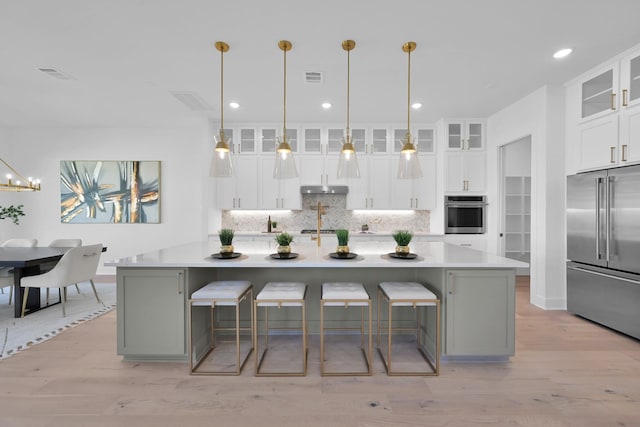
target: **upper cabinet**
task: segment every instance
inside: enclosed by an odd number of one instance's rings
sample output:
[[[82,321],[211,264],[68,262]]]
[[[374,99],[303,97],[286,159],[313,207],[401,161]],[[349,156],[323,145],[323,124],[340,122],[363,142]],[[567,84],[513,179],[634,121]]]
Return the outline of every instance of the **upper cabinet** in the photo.
[[[281,132],[274,128],[261,128],[261,138],[259,146],[259,152],[264,153],[275,153],[278,143],[278,137],[281,136]],[[287,134],[291,148],[294,153],[298,151],[298,130],[295,128],[287,128]]]
[[[286,179],[276,179],[272,176],[275,164],[275,156],[262,156],[261,161],[261,178],[258,186],[260,194],[260,209],[280,209],[301,210],[300,178]],[[296,166],[299,167],[298,161]]]
[[[419,155],[424,154],[434,154],[436,145],[435,137],[436,137],[435,127],[422,127],[417,129],[415,135],[413,132],[412,135],[413,140]],[[393,129],[393,153],[400,153],[404,145],[406,134],[406,128],[400,129]]]
[[[449,194],[458,193],[484,193],[486,190],[486,179],[485,154],[482,150],[475,152],[447,152],[445,156],[446,165],[445,178],[445,192]]]
[[[462,121],[446,121],[446,150],[480,150],[484,149],[484,132],[485,124],[483,120],[466,120]]]
[[[578,115],[568,119],[577,125],[576,132],[569,142],[570,156],[577,156],[578,160],[569,168],[571,172],[598,169],[614,166],[620,166],[640,162],[640,99],[640,49],[606,66],[593,70],[582,79],[567,88],[568,111]]]

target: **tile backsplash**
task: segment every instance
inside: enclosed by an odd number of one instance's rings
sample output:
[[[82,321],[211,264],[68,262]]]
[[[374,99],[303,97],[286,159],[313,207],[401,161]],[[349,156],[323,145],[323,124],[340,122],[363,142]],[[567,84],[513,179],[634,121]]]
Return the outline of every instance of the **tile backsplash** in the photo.
[[[259,232],[266,231],[269,214],[272,221],[277,221],[277,230],[293,232],[298,232],[303,229],[315,229],[317,218],[317,205],[320,201],[324,209],[321,229],[334,229],[345,228],[353,232],[360,231],[363,224],[368,224],[371,232],[382,232],[406,229],[416,232],[430,232],[429,211],[417,210],[389,211],[368,211],[364,210],[354,211],[346,209],[346,195],[313,195],[303,194],[302,199],[302,211],[271,211],[267,212],[253,211],[240,211],[226,210],[222,211],[222,228],[231,228],[239,232]]]

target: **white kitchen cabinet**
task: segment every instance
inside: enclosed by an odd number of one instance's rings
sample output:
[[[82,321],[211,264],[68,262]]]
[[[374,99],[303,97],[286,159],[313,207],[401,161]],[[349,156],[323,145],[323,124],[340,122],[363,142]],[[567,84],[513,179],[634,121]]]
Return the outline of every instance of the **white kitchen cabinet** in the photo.
[[[450,193],[482,193],[486,191],[486,176],[485,155],[485,151],[450,151],[445,153],[445,161],[446,165],[445,178],[445,192]]]
[[[387,129],[379,128],[373,128],[371,131],[371,142],[368,148],[368,154],[375,155],[383,155],[389,153],[389,133]]]
[[[258,175],[258,157],[254,155],[237,155],[233,157],[233,177],[217,178],[215,183],[216,187],[216,194],[217,206],[222,209],[259,209]]]
[[[568,103],[580,102],[578,106],[572,109],[578,112],[578,117],[569,117],[569,122],[573,121],[577,127],[574,141],[569,141],[569,145],[579,152],[569,151],[568,155],[579,155],[575,167],[577,171],[590,170],[636,163],[640,162],[640,79],[640,50],[617,61],[589,72],[581,80],[567,88]]]
[[[483,120],[461,120],[459,121],[450,121],[446,122],[446,150],[484,150],[484,132],[485,124]]]
[[[412,134],[413,141],[419,154],[434,154],[436,145],[435,140],[436,133],[434,127],[421,127]],[[404,145],[406,133],[406,128],[401,129],[394,129],[393,132],[394,137],[393,148],[393,153],[400,153]]]
[[[239,128],[235,130],[235,140],[233,144],[235,154],[255,154],[257,151],[257,130],[254,128]]]
[[[487,249],[487,243],[488,245],[486,234],[446,234],[444,240],[447,243],[456,245],[485,252]]]
[[[278,143],[278,137],[282,136],[282,129],[278,130],[275,128],[262,128],[261,130],[260,153],[275,153]],[[287,134],[291,148],[295,154],[298,150],[298,132],[297,128],[287,128]]]
[[[397,159],[392,162],[392,206],[396,209],[406,209],[427,210],[436,208],[437,174],[437,166],[436,157],[432,155],[420,155],[418,156],[423,176],[417,179],[398,179],[397,176],[399,164],[399,154]]]
[[[391,200],[391,160],[390,156],[375,156],[371,155],[359,157],[359,164],[361,175],[361,179],[353,178],[346,181],[349,186],[349,192],[347,196],[347,209],[369,209],[380,210],[393,208]]]
[[[331,154],[323,156],[311,156],[307,155],[299,156],[299,172],[301,185],[348,185],[345,179],[337,179],[337,173],[339,158],[339,154]],[[359,163],[360,166],[360,158]]]
[[[260,197],[259,203],[261,209],[280,209],[301,210],[300,178],[284,179],[274,179],[273,173],[275,162],[275,154],[272,156],[261,157]],[[299,172],[299,164],[298,160],[294,158]]]

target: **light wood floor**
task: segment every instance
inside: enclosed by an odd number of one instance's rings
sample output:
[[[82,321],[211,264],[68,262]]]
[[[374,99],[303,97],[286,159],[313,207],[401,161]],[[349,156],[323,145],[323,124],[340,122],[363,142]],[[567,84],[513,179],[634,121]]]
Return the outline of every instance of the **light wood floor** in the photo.
[[[161,426],[472,426],[640,426],[640,342],[561,311],[544,311],[528,304],[528,281],[520,279],[517,291],[517,310],[516,355],[509,363],[495,364],[443,363],[440,377],[387,377],[377,354],[374,375],[369,377],[320,378],[317,346],[309,351],[309,375],[304,378],[254,378],[249,365],[240,377],[189,377],[186,364],[168,363],[126,363],[116,353],[116,316],[114,312],[64,332],[57,337],[0,362],[0,427]]]

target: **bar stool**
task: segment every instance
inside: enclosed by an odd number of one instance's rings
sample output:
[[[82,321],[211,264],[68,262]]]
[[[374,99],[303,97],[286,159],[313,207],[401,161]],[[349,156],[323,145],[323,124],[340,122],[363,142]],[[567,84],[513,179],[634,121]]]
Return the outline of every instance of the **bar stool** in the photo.
[[[330,282],[322,284],[322,289],[320,313],[320,349],[321,371],[321,376],[340,376],[363,375],[371,375],[372,371],[372,331],[371,308],[371,300],[369,295],[361,283],[346,282]],[[336,372],[330,372],[325,369],[325,352],[324,335],[326,330],[360,330],[360,345],[367,367],[367,371],[353,372],[342,371]],[[344,307],[344,309],[352,307],[360,307],[361,311],[360,316],[360,328],[347,328],[343,327],[325,328],[324,323],[324,315],[325,307]],[[367,309],[368,336],[366,350],[364,342],[364,312],[365,306]]]
[[[255,362],[255,376],[305,376],[307,371],[307,333],[306,310],[306,292],[307,286],[305,283],[293,282],[268,282],[255,298],[253,307],[254,311],[253,315],[254,327],[254,347],[256,351]],[[276,307],[279,309],[283,307],[301,307],[301,326],[297,328],[288,327],[274,328],[273,329],[301,330],[302,334],[302,370],[291,372],[276,372],[272,371],[266,372],[261,369],[266,355],[269,348],[269,307]],[[265,343],[265,351],[261,354],[259,350],[258,335],[258,308],[264,307]]]
[[[189,301],[189,325],[188,346],[190,373],[194,375],[239,375],[253,349],[253,313],[251,306],[253,291],[252,283],[248,281],[213,281],[193,293]],[[236,354],[235,371],[221,370],[197,370],[211,353],[211,361],[213,361],[216,345],[216,334],[220,331],[235,331]],[[210,306],[210,345],[203,356],[195,361],[193,353],[199,353],[194,348],[193,337],[193,306]],[[216,308],[222,306],[235,306],[235,327],[219,327],[216,321]],[[250,319],[250,327],[240,327],[240,306],[243,301],[249,302]],[[241,346],[240,331],[250,331],[251,337],[251,347],[241,362]]]
[[[440,325],[440,301],[435,294],[419,283],[413,282],[381,282],[378,287],[377,334],[377,345],[388,375],[420,375],[424,376],[439,375],[441,330]],[[415,331],[416,335],[417,348],[419,352],[430,367],[432,371],[402,371],[393,369],[392,360],[392,341],[393,331]],[[420,312],[416,312],[416,326],[411,328],[393,328],[392,323],[392,307],[410,307],[415,308],[435,305],[436,311],[435,355],[434,353],[435,366],[426,353],[424,347],[423,337],[427,334],[426,325],[421,322]],[[380,339],[381,327],[380,308],[383,300],[388,303],[387,332],[387,347],[386,356],[380,348]]]

